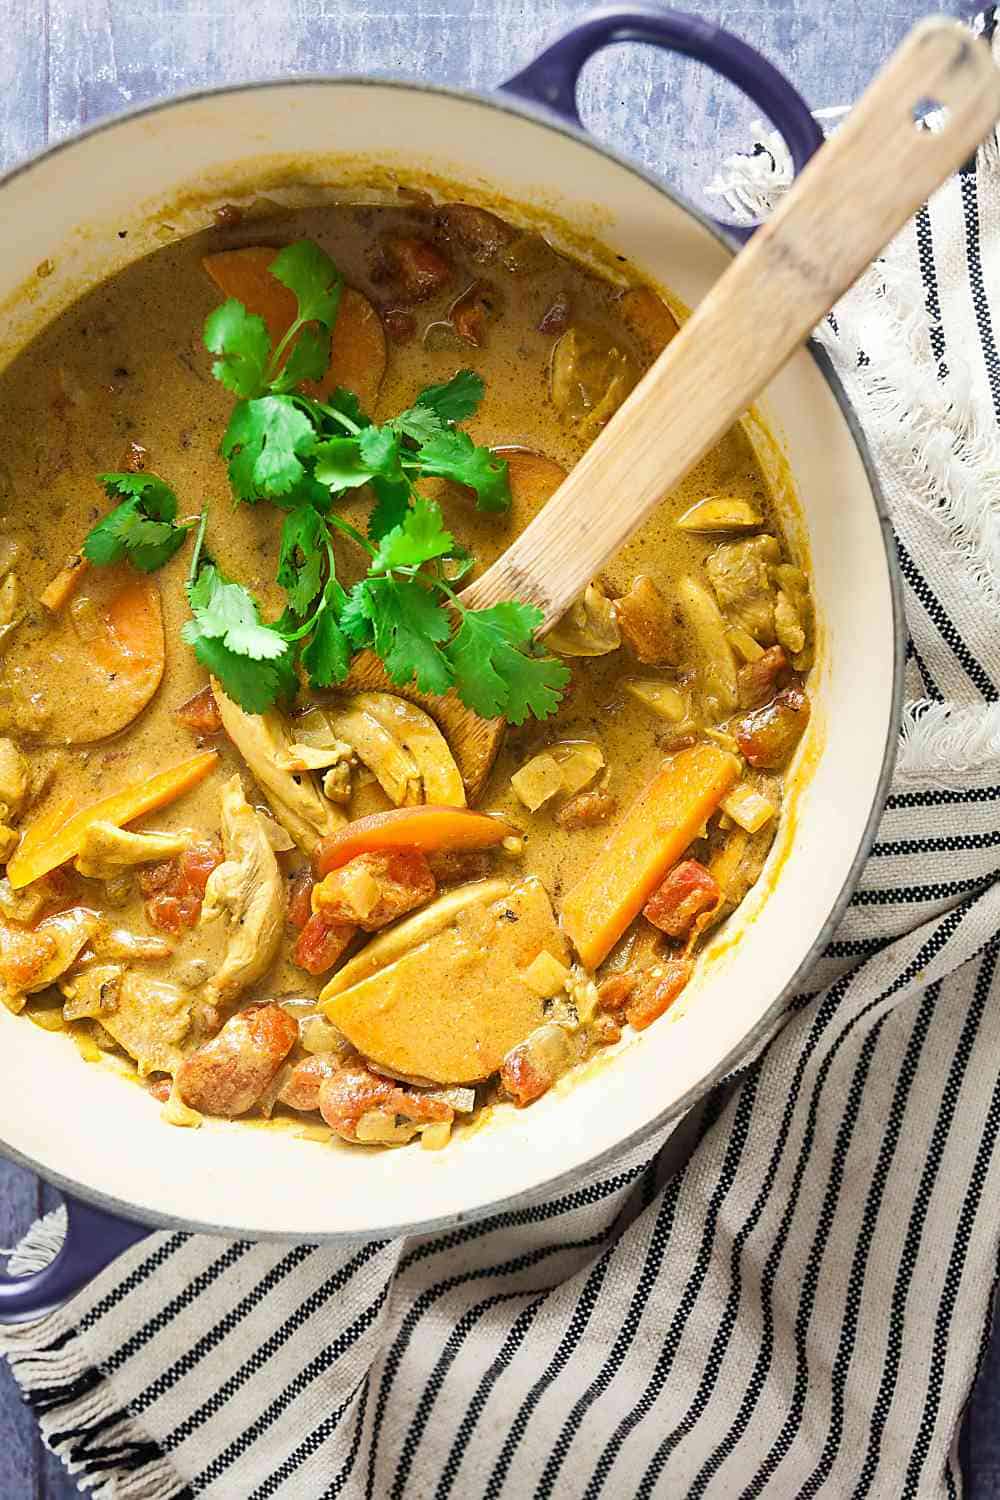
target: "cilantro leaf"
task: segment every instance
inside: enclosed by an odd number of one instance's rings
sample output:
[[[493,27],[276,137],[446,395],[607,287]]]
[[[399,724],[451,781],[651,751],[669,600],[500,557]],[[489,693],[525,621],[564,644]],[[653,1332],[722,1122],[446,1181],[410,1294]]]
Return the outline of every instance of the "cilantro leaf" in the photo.
[[[278,631],[260,622],[258,606],[252,595],[241,585],[227,581],[213,564],[206,564],[200,570],[196,579],[188,588],[189,601],[194,619],[182,626],[182,637],[193,645],[196,638],[220,639],[231,652],[258,661],[276,660],[285,654],[289,645]]]
[[[279,497],[301,483],[306,472],[300,458],[311,453],[315,446],[315,431],[309,419],[289,396],[277,395],[239,402],[234,409],[220,447],[221,454],[228,459],[230,480],[234,492],[239,499],[254,500],[260,496]]]
[[[275,393],[286,393],[292,391],[302,382],[308,380],[321,380],[330,362],[330,333],[309,327],[303,327],[283,367],[270,383],[270,390]]]
[[[359,398],[352,392],[343,387],[337,387],[329,398],[328,405],[332,410],[334,414],[341,413],[354,425],[360,428],[365,428],[372,425],[371,420],[361,408]]]
[[[376,605],[371,588],[366,580],[361,580],[350,591],[340,616],[340,628],[353,649],[358,650],[374,644],[374,627],[373,622]]]
[[[292,243],[281,250],[268,268],[269,273],[295,294],[298,304],[297,323],[317,321],[323,324],[327,331],[331,330],[336,319],[342,288],[342,278],[334,262],[315,242],[305,239]]]
[[[329,687],[344,680],[350,666],[351,648],[338,622],[347,597],[336,579],[331,578],[327,584],[321,609],[318,614],[312,638],[302,651],[302,663],[308,673],[311,685],[320,688]]]
[[[375,648],[381,658],[392,681],[402,686],[415,679],[418,691],[439,694],[446,693],[452,681],[452,670],[448,660],[437,644],[449,638],[451,629],[448,614],[438,599],[415,579],[385,578],[367,583],[366,587],[372,594],[372,618]]]
[[[445,430],[436,413],[429,407],[415,406],[399,414],[391,422],[391,426],[419,444],[426,443],[433,437]]]
[[[285,658],[258,662],[229,650],[220,638],[201,635],[194,621],[188,621],[182,629],[182,636],[193,648],[198,661],[220,681],[227,695],[248,713],[262,714],[279,702],[290,700],[299,686],[294,670],[294,651],[287,647]]]
[[[486,719],[503,713],[514,726],[522,723],[529,713],[542,720],[556,711],[571,674],[568,668],[552,657],[531,655],[521,648],[529,645],[533,632],[542,621],[541,611],[523,603],[505,602],[480,610],[463,612],[461,626],[446,651],[454,672],[455,688],[464,703]]]
[[[439,418],[440,424],[459,422],[473,415],[483,397],[485,386],[482,378],[478,373],[468,369],[459,370],[447,383],[427,387],[416,397],[415,408],[429,409]]]
[[[360,455],[373,474],[380,473],[391,479],[398,480],[403,477],[400,465],[400,447],[398,435],[389,427],[381,427],[369,426],[360,433],[358,440]]]
[[[442,432],[423,445],[416,457],[421,472],[449,479],[472,488],[476,492],[478,509],[485,511],[505,511],[511,504],[507,462],[497,457],[487,448],[474,445],[467,432],[451,429]]]
[[[439,557],[449,555],[455,546],[454,537],[444,527],[440,506],[419,496],[402,521],[382,538],[377,553],[370,566],[371,574],[382,574],[401,567],[415,567]]]
[[[110,472],[97,475],[98,482],[103,485],[109,498],[130,497],[141,499],[144,512],[155,520],[164,521],[173,521],[177,511],[177,501],[174,492],[160,477],[150,472]]]
[[[231,298],[212,311],[206,320],[203,332],[204,342],[209,352],[222,356],[212,364],[212,375],[237,396],[248,398],[260,395],[266,387],[266,372],[271,353],[271,341],[263,318],[249,313],[237,299]]]
[[[315,448],[315,477],[321,483],[327,485],[334,494],[366,484],[372,476],[372,470],[361,455],[359,439],[354,437],[334,437],[318,443]]]
[[[327,537],[326,527],[322,518],[312,506],[299,506],[286,515],[282,530],[276,581],[288,592],[290,607],[297,616],[304,617],[320,590]]]
[[[185,544],[188,528],[174,524],[177,504],[173,491],[155,474],[106,473],[98,476],[109,496],[123,495],[127,497],[90,530],[81,549],[88,560],[100,566],[109,565],[127,558],[139,571],[152,572],[163,566]]]
[[[402,523],[409,509],[410,501],[410,486],[405,479],[393,480],[381,475],[373,475],[371,481],[377,502],[368,516],[368,536],[376,544],[390,531]]]

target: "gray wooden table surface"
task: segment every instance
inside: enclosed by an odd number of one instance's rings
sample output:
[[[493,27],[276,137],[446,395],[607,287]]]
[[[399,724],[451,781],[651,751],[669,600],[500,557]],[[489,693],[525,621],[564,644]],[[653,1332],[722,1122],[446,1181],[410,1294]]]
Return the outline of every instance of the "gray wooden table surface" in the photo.
[[[309,72],[380,72],[490,88],[526,64],[543,41],[584,12],[582,0],[289,0],[126,0],[0,0],[0,169],[100,118],[175,92],[222,82]],[[723,155],[745,141],[753,109],[703,68],[631,45],[588,64],[582,113],[596,133],[669,177],[695,198]],[[813,107],[849,101],[858,94],[913,20],[933,10],[959,11],[957,5],[924,0],[840,0],[747,0],[721,8],[704,0],[680,0],[685,9],[724,23],[783,67]],[[0,1367],[0,1500],[59,1500],[78,1492],[42,1445],[5,1367]],[[1000,1355],[993,1350],[971,1414],[972,1494],[979,1500],[1000,1496],[1000,1397]],[[0,1161],[0,1245],[12,1243],[54,1198],[33,1176]]]

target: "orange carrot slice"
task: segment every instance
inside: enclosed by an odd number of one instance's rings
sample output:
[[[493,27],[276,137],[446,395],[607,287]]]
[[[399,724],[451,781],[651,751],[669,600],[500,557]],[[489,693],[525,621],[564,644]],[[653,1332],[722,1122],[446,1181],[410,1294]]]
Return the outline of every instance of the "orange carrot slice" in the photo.
[[[350,823],[337,832],[321,840],[314,855],[314,870],[320,878],[362,853],[388,849],[416,849],[425,852],[481,849],[498,844],[506,837],[518,835],[519,830],[499,817],[454,807],[425,804],[373,814]]]
[[[386,366],[386,340],[381,320],[368,298],[354,288],[344,287],[331,340],[331,359],[326,373],[319,382],[305,382],[303,390],[322,399],[340,385],[354,392],[366,411],[374,406]],[[275,347],[296,317],[297,304],[293,293],[268,272],[278,252],[275,248],[263,246],[219,252],[204,258],[203,267],[227,297],[237,298],[249,312],[262,316]]]
[[[16,852],[7,866],[7,877],[13,889],[20,889],[76,856],[87,828],[95,821],[105,821],[121,826],[169,803],[196,785],[213,769],[219,758],[216,752],[208,751],[195,755],[167,770],[128,786],[82,809],[53,829],[49,823],[45,834],[39,833],[37,825],[29,825]]]
[[[588,968],[597,968],[674,863],[679,859],[739,776],[739,763],[734,756],[711,744],[698,744],[671,756],[627,811],[582,879],[568,893],[562,904],[563,928]]]
[[[72,554],[62,569],[53,578],[39,596],[40,603],[52,613],[57,613],[72,595],[89,567],[89,563],[82,553]]]

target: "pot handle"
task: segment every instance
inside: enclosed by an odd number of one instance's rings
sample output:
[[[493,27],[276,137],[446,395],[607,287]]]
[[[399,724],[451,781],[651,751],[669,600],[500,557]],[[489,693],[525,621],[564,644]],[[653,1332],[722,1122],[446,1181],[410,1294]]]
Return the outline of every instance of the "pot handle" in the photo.
[[[626,9],[610,8],[593,11],[543,51],[530,65],[500,86],[502,91],[544,106],[582,129],[576,98],[578,78],[585,61],[606,46],[630,41],[647,43],[697,59],[740,88],[777,127],[788,147],[797,173],[823,142],[823,135],[804,100],[783,75],[759,53],[730,32],[695,15],[641,2]],[[717,222],[725,233],[745,241],[755,228]]]
[[[65,1195],[68,1222],[66,1239],[55,1258],[43,1269],[18,1277],[0,1277],[0,1323],[13,1323],[40,1317],[62,1305],[122,1253],[152,1232],[149,1228],[114,1216],[100,1209]]]

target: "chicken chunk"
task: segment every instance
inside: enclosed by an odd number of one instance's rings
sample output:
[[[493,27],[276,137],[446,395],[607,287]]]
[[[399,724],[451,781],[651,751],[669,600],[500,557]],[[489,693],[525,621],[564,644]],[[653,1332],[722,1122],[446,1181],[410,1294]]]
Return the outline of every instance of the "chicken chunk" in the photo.
[[[16,815],[22,810],[28,794],[30,779],[30,769],[25,758],[10,738],[0,738],[0,803],[6,804],[7,812],[5,816]]]
[[[405,1144],[424,1125],[454,1120],[454,1110],[442,1101],[414,1091],[377,1075],[359,1063],[339,1069],[321,1083],[318,1099],[320,1111],[327,1125],[345,1140],[368,1144]]]
[[[224,728],[267,798],[277,819],[304,853],[311,855],[320,839],[337,831],[346,821],[346,815],[320,793],[309,772],[283,769],[291,757],[292,738],[285,719],[275,710],[258,715],[247,714],[227,697],[218,683],[213,679],[213,690]]]
[[[183,852],[192,841],[188,833],[137,833],[125,830],[109,822],[98,820],[89,825],[82,838],[80,852],[75,862],[76,870],[85,877],[104,880],[112,879],[128,868],[171,858]]]
[[[201,919],[204,924],[226,916],[229,927],[227,951],[220,967],[206,987],[206,999],[213,1004],[228,1003],[269,969],[280,944],[284,920],[285,886],[262,821],[246,801],[239,776],[235,776],[222,787],[221,822],[225,860],[211,872],[206,885]]]
[[[185,1105],[202,1113],[225,1117],[243,1115],[258,1101],[275,1078],[298,1036],[298,1024],[279,1005],[253,1006],[231,1017],[216,1035],[183,1060],[176,1073],[177,1092]]]
[[[192,994],[171,983],[137,970],[128,970],[119,984],[114,1009],[100,1015],[100,1022],[122,1048],[135,1060],[140,1077],[155,1072],[175,1073],[184,1058],[183,1045],[191,1032],[194,1001]]]
[[[780,562],[780,548],[775,536],[765,534],[721,545],[707,558],[706,568],[721,609],[733,624],[744,629],[761,644],[770,645],[775,641],[774,596],[770,568]]]
[[[42,990],[55,983],[70,967],[97,930],[100,919],[95,913],[84,908],[71,908],[46,919],[33,931],[0,926],[0,999],[16,1014],[23,1009],[27,995]]]

